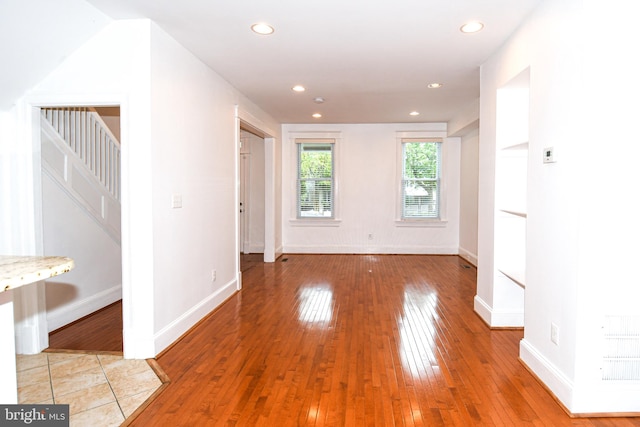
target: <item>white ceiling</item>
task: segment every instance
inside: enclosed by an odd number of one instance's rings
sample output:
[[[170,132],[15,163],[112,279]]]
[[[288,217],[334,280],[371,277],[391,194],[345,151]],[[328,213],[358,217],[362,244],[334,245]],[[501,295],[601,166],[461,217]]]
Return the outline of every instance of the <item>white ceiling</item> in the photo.
[[[281,123],[306,123],[315,122],[338,123],[439,122],[449,120],[479,97],[479,67],[512,33],[541,0],[291,0],[87,0],[113,19],[149,17],[261,108]],[[459,31],[460,25],[471,20],[481,20],[485,25],[484,31],[476,34],[464,34]],[[250,25],[257,22],[266,22],[275,27],[275,34],[261,37],[251,32]],[[305,93],[293,93],[291,86],[302,83],[307,89]],[[445,85],[439,89],[427,89],[427,83],[439,82]],[[318,105],[312,100],[320,95],[326,102]],[[313,112],[323,113],[321,120],[310,117]],[[412,110],[421,112],[418,117],[408,116]]]

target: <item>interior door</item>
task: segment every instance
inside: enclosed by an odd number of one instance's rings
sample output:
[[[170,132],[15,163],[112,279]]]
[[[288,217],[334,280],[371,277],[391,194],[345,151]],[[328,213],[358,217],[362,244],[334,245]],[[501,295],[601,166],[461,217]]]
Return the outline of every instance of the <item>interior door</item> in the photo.
[[[249,169],[249,163],[250,159],[248,154],[242,152],[240,160],[240,185],[239,210],[239,227],[240,249],[241,253],[245,254],[249,253],[249,243],[248,228],[247,224],[249,215],[247,199],[249,181],[248,177]]]

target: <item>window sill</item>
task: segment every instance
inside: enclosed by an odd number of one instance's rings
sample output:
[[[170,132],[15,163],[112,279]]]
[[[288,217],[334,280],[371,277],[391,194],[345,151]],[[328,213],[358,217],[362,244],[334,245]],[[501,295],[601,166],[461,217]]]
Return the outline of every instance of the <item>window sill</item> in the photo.
[[[395,223],[396,227],[412,227],[435,228],[442,228],[447,226],[448,222],[447,220],[437,219],[405,219],[403,220],[396,220]]]
[[[294,227],[338,227],[341,223],[341,219],[334,219],[318,218],[310,219],[305,218],[303,219],[290,219],[289,224]]]

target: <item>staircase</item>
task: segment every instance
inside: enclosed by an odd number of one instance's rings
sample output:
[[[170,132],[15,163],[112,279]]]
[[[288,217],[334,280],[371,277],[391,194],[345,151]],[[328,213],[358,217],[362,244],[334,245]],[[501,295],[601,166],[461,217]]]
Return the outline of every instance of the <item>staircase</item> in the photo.
[[[94,109],[87,107],[41,108],[41,139],[43,172],[47,174],[59,184],[64,191],[89,213],[98,224],[119,244],[121,231],[120,214],[120,143]]]

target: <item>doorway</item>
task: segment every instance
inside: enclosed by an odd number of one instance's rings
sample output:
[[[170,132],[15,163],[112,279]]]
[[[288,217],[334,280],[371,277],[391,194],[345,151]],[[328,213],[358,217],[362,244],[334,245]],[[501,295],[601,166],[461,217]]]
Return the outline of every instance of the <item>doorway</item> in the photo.
[[[263,134],[241,122],[240,127],[239,191],[239,232],[240,270],[245,271],[257,263],[264,261],[265,243],[265,142]]]
[[[44,255],[64,255],[75,259],[76,268],[65,275],[48,280],[45,286],[45,306],[50,348],[95,351],[123,351],[122,320],[122,267],[120,187],[120,106],[40,107],[41,184],[42,242]]]

